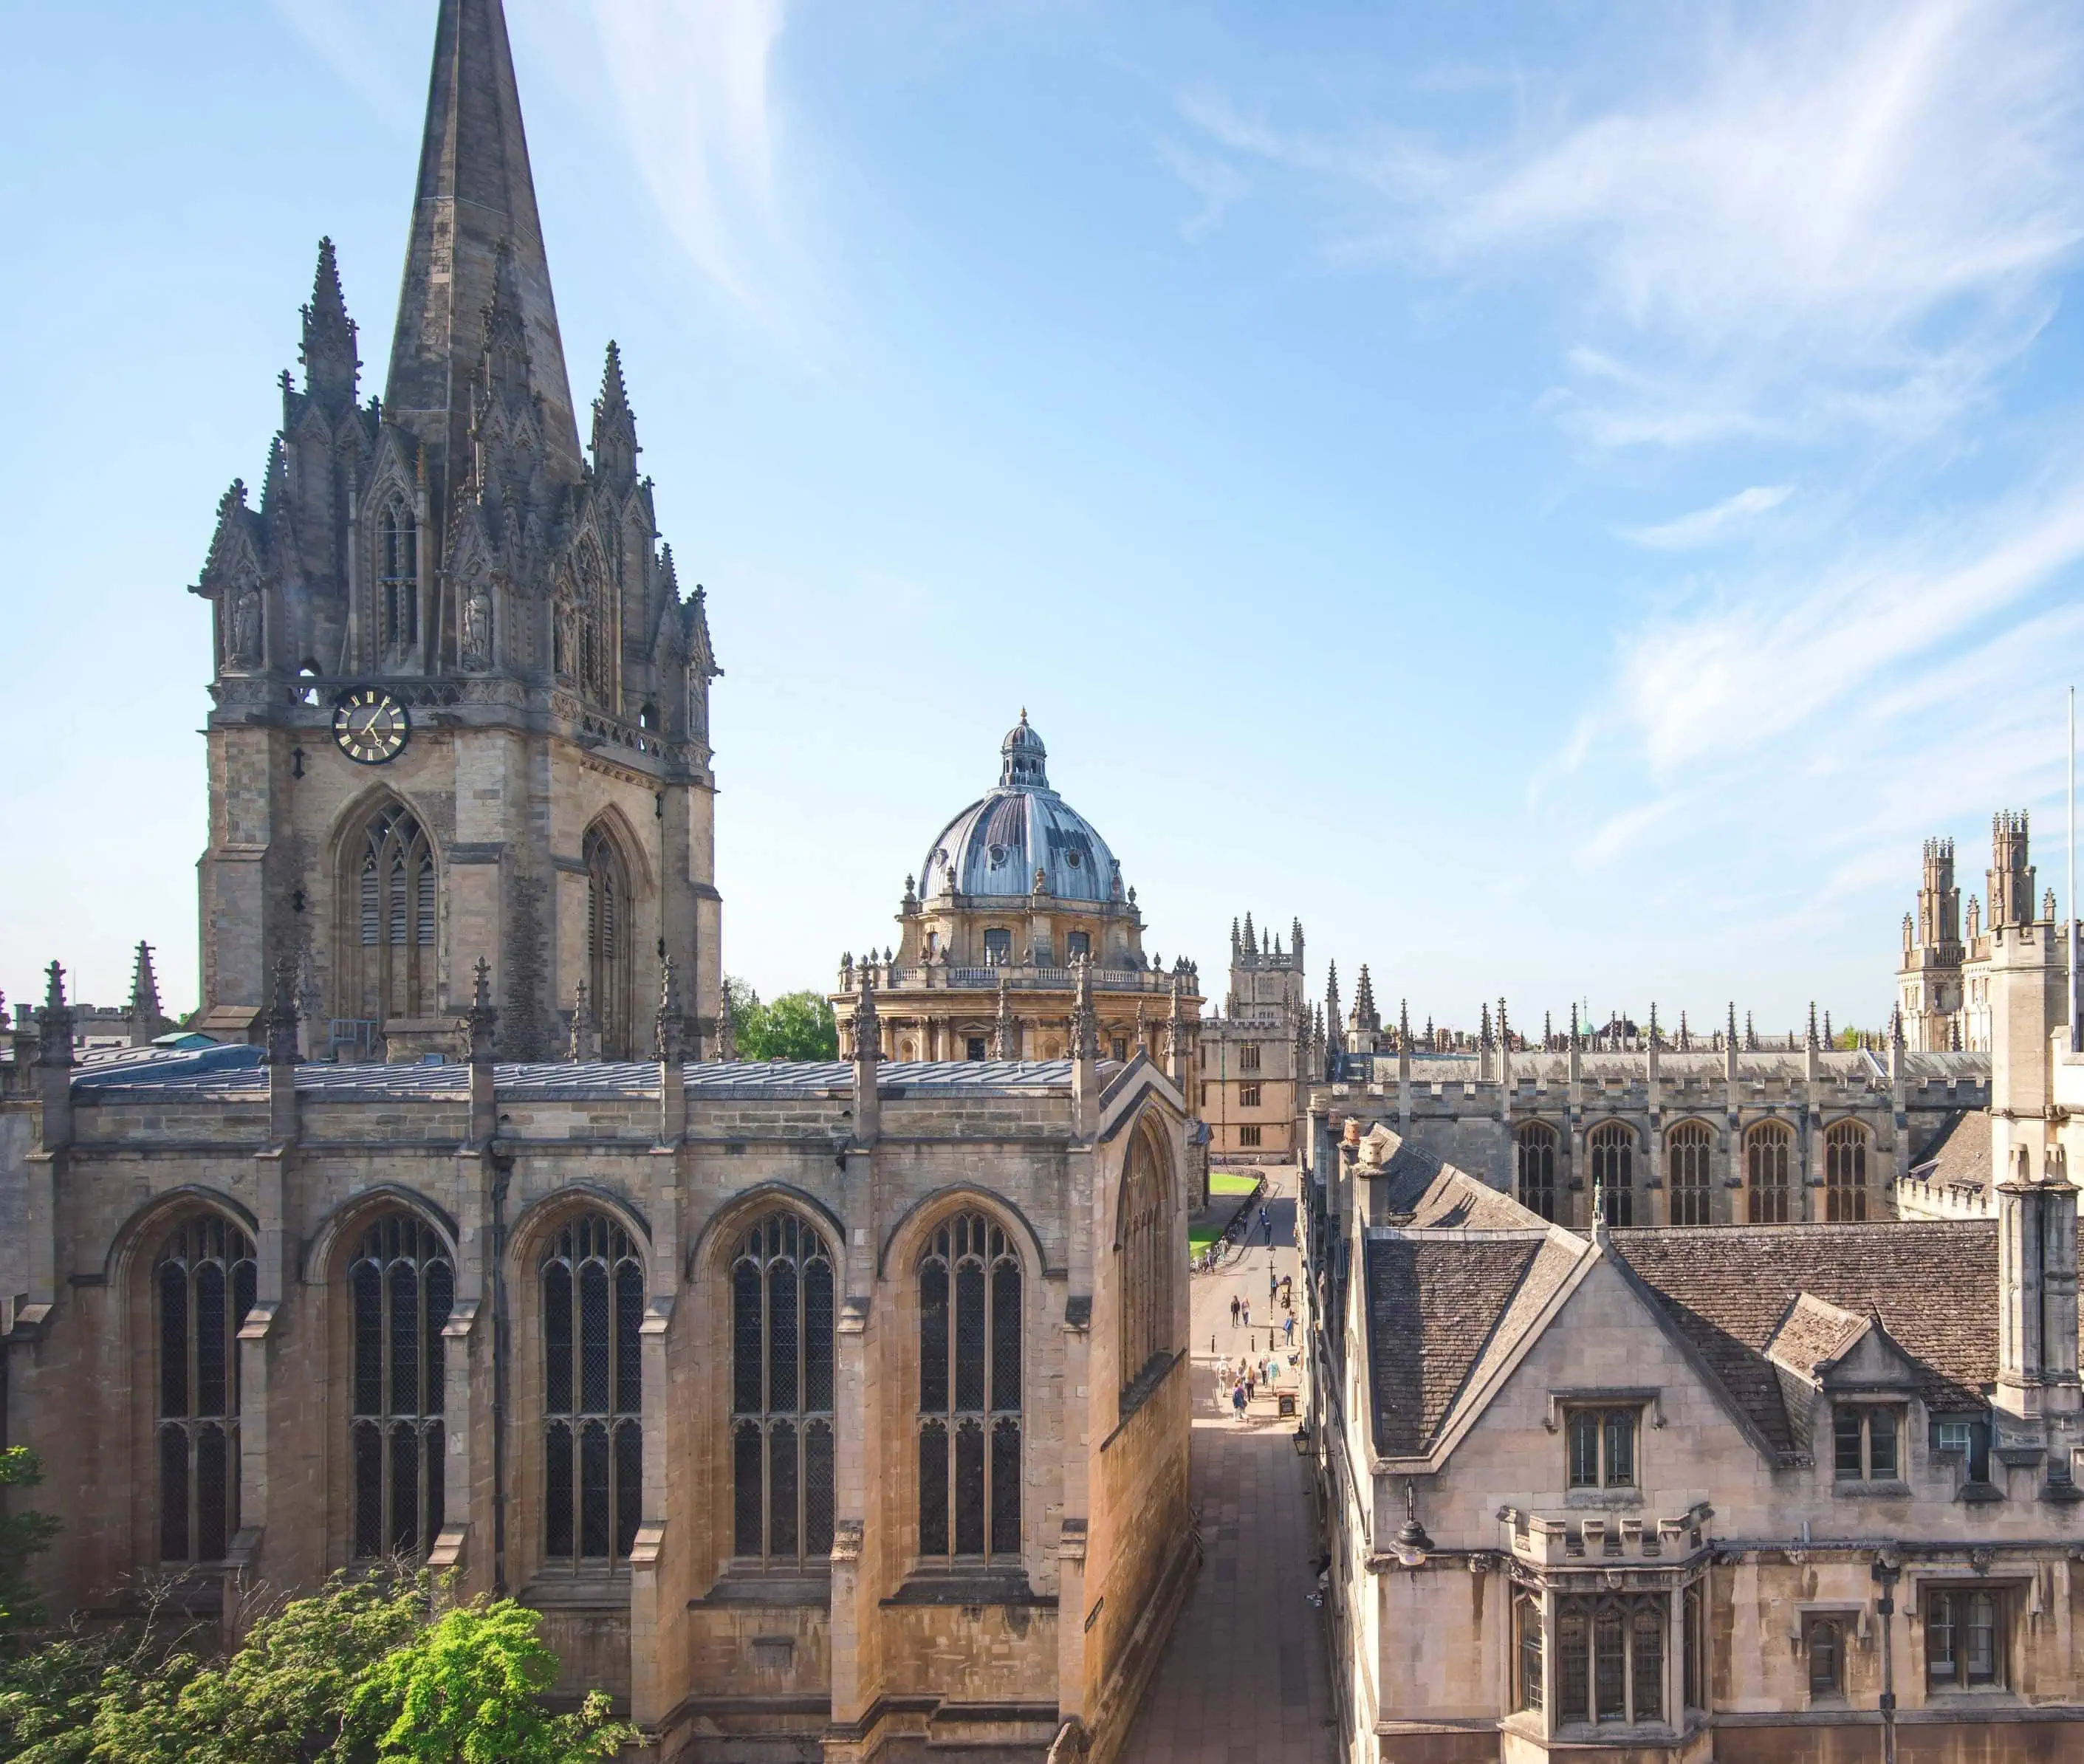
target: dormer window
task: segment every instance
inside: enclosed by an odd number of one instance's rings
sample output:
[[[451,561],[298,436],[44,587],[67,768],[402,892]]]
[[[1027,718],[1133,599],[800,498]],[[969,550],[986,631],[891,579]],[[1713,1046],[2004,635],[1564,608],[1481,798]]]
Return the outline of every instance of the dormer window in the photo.
[[[1840,1404],[1834,1413],[1834,1477],[1838,1483],[1893,1483],[1900,1479],[1901,1411],[1892,1407],[1869,1404]]]
[[[1977,1418],[1958,1416],[1938,1419],[1934,1423],[1932,1442],[1934,1450],[1959,1453],[1963,1458],[1968,1483],[1981,1484],[1989,1482],[1989,1429],[1988,1422]]]

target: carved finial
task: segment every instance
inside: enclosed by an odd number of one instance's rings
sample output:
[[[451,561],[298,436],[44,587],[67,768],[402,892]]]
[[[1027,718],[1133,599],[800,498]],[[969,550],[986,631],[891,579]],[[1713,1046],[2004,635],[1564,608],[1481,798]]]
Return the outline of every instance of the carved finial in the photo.
[[[872,963],[863,963],[859,969],[859,986],[854,1026],[856,1062],[873,1064],[880,1058],[880,1035],[879,1020],[876,1009]]]
[[[655,1024],[656,1055],[663,1064],[677,1066],[682,1062],[684,1048],[684,1022],[678,988],[676,964],[670,956],[662,962],[660,996]]]
[[[1002,976],[998,982],[996,1018],[991,1047],[992,1058],[998,1060],[1010,1060],[1017,1058],[1018,1029],[1013,1014],[1006,981]]]
[[[572,1063],[586,1063],[595,1060],[599,1057],[599,1038],[590,1010],[588,986],[582,979],[576,984],[568,1038],[567,1056]]]
[[[1092,992],[1091,958],[1084,957],[1077,960],[1077,977],[1072,1022],[1073,1057],[1084,1061],[1097,1058],[1097,1024]]]
[[[469,1062],[474,1065],[488,1065],[493,1062],[498,1013],[493,1005],[489,962],[481,956],[475,963],[472,1003],[460,1026],[467,1035]]]

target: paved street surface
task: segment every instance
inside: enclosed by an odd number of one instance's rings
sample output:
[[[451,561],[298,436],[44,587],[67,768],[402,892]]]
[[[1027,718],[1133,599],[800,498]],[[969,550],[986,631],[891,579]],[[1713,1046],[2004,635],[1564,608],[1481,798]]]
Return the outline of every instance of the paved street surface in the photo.
[[[1125,1752],[1125,1764],[1332,1764],[1336,1749],[1322,1615],[1306,1601],[1315,1584],[1311,1565],[1319,1552],[1302,1464],[1291,1444],[1295,1420],[1278,1419],[1273,1399],[1262,1390],[1243,1423],[1217,1397],[1216,1363],[1222,1357],[1263,1359],[1269,1347],[1268,1321],[1286,1315],[1268,1304],[1268,1269],[1302,1280],[1293,1242],[1294,1172],[1270,1172],[1274,1248],[1269,1252],[1254,1220],[1250,1251],[1215,1274],[1192,1276],[1194,1418],[1191,1458],[1194,1500],[1201,1509],[1205,1561],[1147,1692]],[[1228,1308],[1232,1295],[1251,1299],[1253,1328],[1232,1327]],[[1278,1347],[1283,1389],[1298,1393],[1298,1373],[1286,1366],[1286,1349]]]

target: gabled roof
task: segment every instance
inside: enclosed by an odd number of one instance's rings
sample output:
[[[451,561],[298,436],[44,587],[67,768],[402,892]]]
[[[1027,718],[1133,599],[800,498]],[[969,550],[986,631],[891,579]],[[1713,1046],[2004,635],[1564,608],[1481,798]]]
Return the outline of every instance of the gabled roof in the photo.
[[[1785,1379],[1807,1360],[1804,1379],[1814,1380],[1822,1363],[1842,1356],[1875,1321],[1912,1364],[1918,1395],[1940,1411],[1980,1408],[1997,1362],[1997,1242],[1994,1222],[1975,1220],[1830,1225],[1675,1228],[1611,1232],[1608,1250],[1688,1347],[1722,1395],[1783,1461],[1800,1461],[1808,1447]]]
[[[1904,1179],[1986,1194],[1992,1189],[1992,1139],[1989,1112],[1985,1110],[1951,1110],[1935,1134],[1912,1154],[1915,1160]]]

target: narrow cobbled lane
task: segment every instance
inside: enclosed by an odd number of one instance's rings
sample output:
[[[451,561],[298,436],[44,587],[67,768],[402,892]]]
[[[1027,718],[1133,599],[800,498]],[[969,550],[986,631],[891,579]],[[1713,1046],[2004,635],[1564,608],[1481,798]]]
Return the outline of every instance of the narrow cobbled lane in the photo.
[[[1242,1423],[1217,1396],[1218,1360],[1263,1360],[1269,1348],[1269,1324],[1286,1315],[1269,1304],[1269,1271],[1302,1280],[1293,1242],[1294,1172],[1269,1171],[1274,1248],[1254,1222],[1250,1250],[1214,1274],[1192,1276],[1194,1398],[1192,1474],[1206,1560],[1146,1697],[1124,1755],[1128,1764],[1331,1764],[1336,1751],[1322,1614],[1310,1603],[1317,1546],[1303,1468],[1291,1442],[1296,1421],[1277,1415],[1278,1392],[1300,1394],[1281,1335],[1272,1335],[1282,1379],[1272,1394],[1262,1389]],[[1251,1299],[1252,1327],[1233,1326],[1229,1307],[1233,1297]]]

